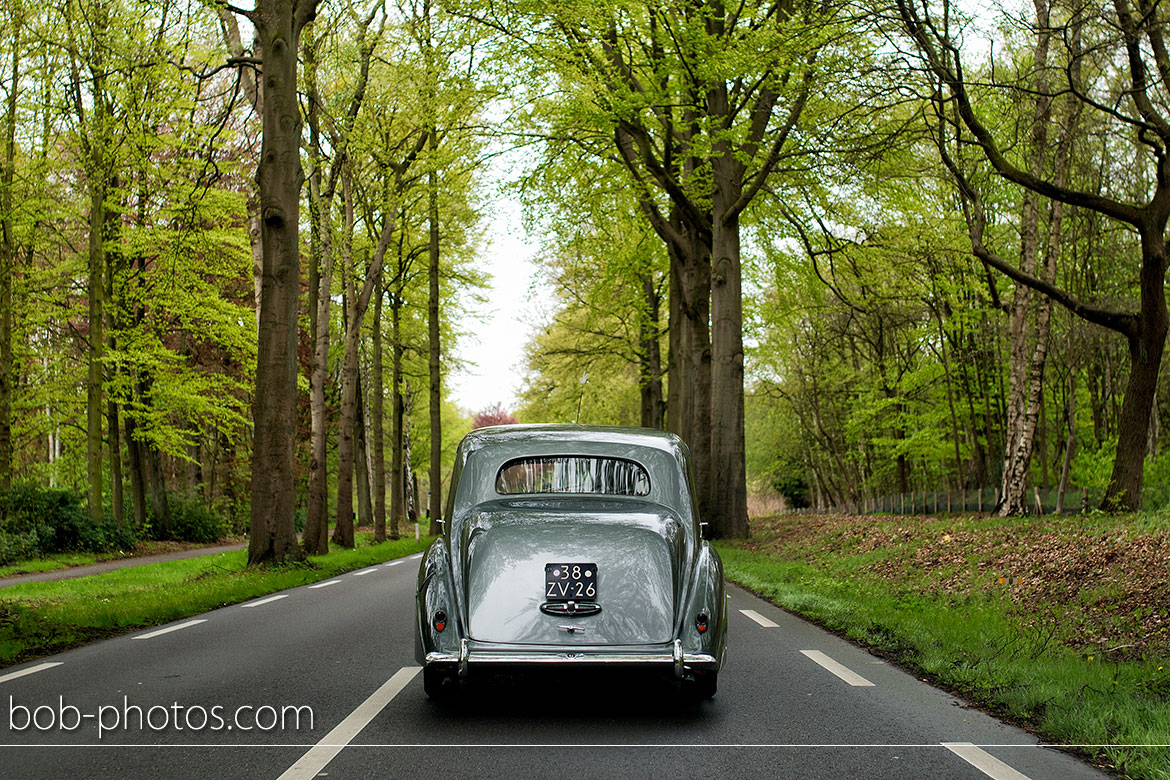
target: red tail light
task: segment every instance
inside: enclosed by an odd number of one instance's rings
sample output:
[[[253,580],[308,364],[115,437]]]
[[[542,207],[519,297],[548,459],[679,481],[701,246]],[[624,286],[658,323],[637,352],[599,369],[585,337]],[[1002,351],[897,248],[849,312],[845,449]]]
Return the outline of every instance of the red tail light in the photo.
[[[436,631],[441,632],[445,629],[447,620],[446,614],[441,609],[434,614],[433,625]]]

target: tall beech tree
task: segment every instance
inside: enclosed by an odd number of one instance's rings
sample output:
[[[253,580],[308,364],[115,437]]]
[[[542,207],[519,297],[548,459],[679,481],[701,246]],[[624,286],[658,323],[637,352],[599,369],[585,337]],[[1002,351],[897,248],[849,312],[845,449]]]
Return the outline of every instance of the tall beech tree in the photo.
[[[309,144],[312,162],[308,190],[313,234],[310,291],[312,356],[310,378],[310,451],[308,508],[302,543],[307,555],[327,552],[327,512],[325,388],[330,337],[330,314],[334,270],[337,253],[352,253],[352,230],[348,230],[340,245],[334,241],[333,203],[339,180],[346,174],[353,132],[366,95],[373,53],[381,38],[381,28],[371,34],[370,27],[383,9],[376,3],[364,18],[353,20],[352,29],[356,45],[356,75],[348,98],[342,96],[343,110],[326,100],[318,84],[318,61],[325,36],[311,32],[304,47],[310,135]],[[322,131],[321,118],[323,111],[332,121]],[[347,208],[345,219],[352,219],[352,192]],[[326,149],[332,149],[332,160],[326,158]],[[349,31],[350,27],[342,25],[341,29]]]
[[[118,185],[117,172],[114,102],[109,85],[114,56],[112,37],[116,33],[108,2],[86,4],[68,1],[63,8],[69,44],[70,64],[70,94],[76,118],[89,197],[87,291],[88,301],[86,439],[89,519],[94,526],[102,525],[103,468],[102,461],[103,446],[102,407],[104,378],[105,322],[107,261],[105,239],[115,220],[108,207]]]
[[[11,488],[13,460],[12,431],[12,394],[14,381],[13,350],[13,277],[16,273],[17,249],[13,191],[15,180],[17,119],[25,11],[21,4],[15,4],[9,17],[11,50],[7,75],[7,93],[3,102],[4,112],[0,125],[0,136],[3,146],[0,150],[0,249],[0,493],[5,493]]]
[[[359,291],[354,280],[355,268],[344,276],[347,307],[345,349],[342,370],[342,392],[339,424],[338,467],[338,509],[333,542],[343,546],[353,547],[352,481],[353,459],[353,436],[358,384],[358,349],[363,320],[375,290],[381,295],[383,264],[395,232],[400,201],[408,173],[424,148],[429,134],[423,127],[396,127],[392,112],[379,113],[383,133],[377,136],[376,145],[365,148],[377,164],[366,169],[382,178],[369,189],[385,198],[377,206],[367,209],[368,219],[377,219],[378,238],[367,264],[364,280]],[[349,188],[343,188],[347,240],[352,243],[354,196]],[[350,258],[343,253],[343,259],[349,264]],[[383,446],[380,437],[375,446]],[[348,175],[343,168],[343,179]]]
[[[818,3],[754,2],[728,7],[721,1],[638,7],[598,0],[555,5],[517,3],[515,13],[528,24],[500,18],[490,6],[478,16],[503,32],[520,29],[550,29],[562,39],[524,47],[559,83],[567,107],[560,112],[562,122],[546,131],[554,137],[565,136],[624,167],[639,197],[640,208],[668,248],[672,272],[670,291],[671,337],[669,426],[683,435],[694,454],[701,512],[710,522],[713,536],[743,537],[748,534],[744,454],[743,389],[744,375],[741,219],[745,211],[768,186],[778,168],[801,153],[797,132],[817,79],[827,71],[818,59],[825,42],[841,33],[833,6]]]
[[[248,560],[250,565],[299,559],[303,554],[297,541],[293,518],[296,492],[294,471],[297,376],[297,318],[300,276],[299,216],[303,174],[300,159],[302,121],[297,92],[297,73],[301,31],[316,15],[318,0],[257,0],[254,12],[231,9],[251,18],[260,50],[263,101],[261,154],[257,172],[260,194],[261,237],[263,260],[258,337],[256,392],[253,404],[254,437],[252,466],[251,513]]]

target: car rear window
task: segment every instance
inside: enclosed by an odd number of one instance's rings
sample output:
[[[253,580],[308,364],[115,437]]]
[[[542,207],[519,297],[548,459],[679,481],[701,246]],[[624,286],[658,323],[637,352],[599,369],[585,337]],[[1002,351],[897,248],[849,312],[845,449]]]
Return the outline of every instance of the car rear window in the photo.
[[[618,458],[587,456],[543,456],[517,459],[504,464],[497,475],[496,490],[499,494],[561,493],[566,494],[598,494],[632,496],[644,496],[649,494],[650,480],[645,468],[635,462]]]

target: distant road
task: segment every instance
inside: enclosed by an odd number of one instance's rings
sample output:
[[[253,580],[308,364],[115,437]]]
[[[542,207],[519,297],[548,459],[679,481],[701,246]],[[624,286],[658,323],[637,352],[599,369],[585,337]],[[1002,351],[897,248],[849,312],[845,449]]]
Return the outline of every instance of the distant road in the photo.
[[[470,688],[453,704],[438,705],[426,699],[413,657],[411,624],[417,560],[415,556],[0,671],[0,776],[6,778],[216,778],[473,778],[583,780],[591,778],[862,778],[976,780],[1104,780],[1105,775],[1015,729],[737,588],[731,588],[729,652],[716,700],[688,705],[664,681],[610,676],[497,677]],[[45,726],[64,709],[68,731],[12,730],[34,717]],[[295,707],[312,708],[312,727],[294,728]],[[266,730],[284,707],[287,725]],[[96,716],[101,713],[108,731],[99,738]],[[213,731],[215,711],[226,728]]]

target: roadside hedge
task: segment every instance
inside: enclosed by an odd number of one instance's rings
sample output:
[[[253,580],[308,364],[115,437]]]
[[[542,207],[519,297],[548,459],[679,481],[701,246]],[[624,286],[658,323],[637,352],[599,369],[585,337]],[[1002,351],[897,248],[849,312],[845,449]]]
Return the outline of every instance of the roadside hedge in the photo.
[[[138,531],[129,524],[117,524],[108,519],[97,526],[90,521],[83,495],[70,489],[22,485],[0,495],[0,564],[66,551],[96,552],[131,549],[138,543]]]

